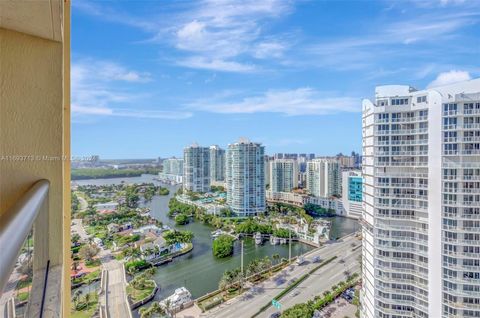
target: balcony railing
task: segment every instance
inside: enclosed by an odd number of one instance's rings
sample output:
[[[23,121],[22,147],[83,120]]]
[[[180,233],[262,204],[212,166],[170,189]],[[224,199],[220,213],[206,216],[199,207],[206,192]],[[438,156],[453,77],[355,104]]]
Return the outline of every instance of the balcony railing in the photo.
[[[48,202],[49,186],[49,180],[40,180],[33,185],[12,207],[0,216],[0,244],[1,248],[0,263],[0,289],[3,293],[11,274],[17,270],[16,263],[25,241],[33,229],[33,277],[31,290],[25,312],[23,317],[43,317],[43,312],[49,312],[60,316],[61,300],[61,266],[51,266],[49,256],[50,239],[48,230],[49,224],[49,206]]]

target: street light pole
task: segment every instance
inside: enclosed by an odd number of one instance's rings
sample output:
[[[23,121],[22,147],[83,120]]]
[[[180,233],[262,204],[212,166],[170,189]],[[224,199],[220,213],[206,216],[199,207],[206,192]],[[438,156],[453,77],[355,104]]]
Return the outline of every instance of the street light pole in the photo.
[[[244,271],[243,258],[243,238],[241,241],[241,270],[242,276]]]
[[[289,227],[289,264],[291,260],[291,231]]]
[[[244,290],[243,289],[243,278],[244,276],[243,253],[244,248],[243,250],[244,245],[243,247],[244,242],[242,238],[241,241],[241,286],[240,291]]]

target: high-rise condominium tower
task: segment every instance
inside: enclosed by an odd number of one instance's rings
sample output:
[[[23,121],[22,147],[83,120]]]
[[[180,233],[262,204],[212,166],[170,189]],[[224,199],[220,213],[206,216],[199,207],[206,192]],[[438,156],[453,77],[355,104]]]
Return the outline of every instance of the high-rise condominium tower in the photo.
[[[217,145],[212,145],[214,146],[210,146],[210,168],[211,182],[220,182],[225,180],[225,150],[221,148]]]
[[[362,271],[363,277],[361,297],[363,317],[396,317],[480,317],[480,79],[468,81],[419,91],[407,86],[382,86],[376,88],[374,102],[364,100],[363,105],[363,174],[364,178],[363,243]]]
[[[270,166],[270,190],[274,192],[290,192],[294,188],[298,187],[298,164],[296,160],[292,159],[276,159],[269,162]]]
[[[342,172],[342,203],[344,211],[346,216],[353,218],[360,218],[362,214],[363,206],[362,208],[363,196],[363,181],[362,174],[360,170],[348,170]]]
[[[189,191],[202,193],[210,191],[210,149],[207,147],[201,147],[196,144],[191,145],[191,146],[184,148],[184,167],[183,188],[185,191]]]
[[[307,189],[311,195],[319,197],[329,197],[333,195],[341,195],[340,171],[339,164],[335,159],[313,159],[307,163]]]
[[[259,143],[255,143],[242,139],[235,143],[229,144],[226,157],[226,173],[227,195],[227,203],[235,214],[242,216],[256,215],[254,214],[265,211],[266,202],[265,199],[265,168],[264,147]]]
[[[163,162],[163,173],[166,174],[179,175],[183,175],[183,165],[184,161],[183,159],[175,158],[168,158],[170,159],[165,159]]]

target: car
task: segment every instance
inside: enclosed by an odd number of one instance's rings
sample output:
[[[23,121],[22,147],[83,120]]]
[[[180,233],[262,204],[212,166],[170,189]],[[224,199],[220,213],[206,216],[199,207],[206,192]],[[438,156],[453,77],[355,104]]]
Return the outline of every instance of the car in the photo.
[[[315,256],[312,258],[312,262],[314,263],[318,263],[320,261],[320,257],[319,256]]]
[[[294,297],[300,294],[300,291],[297,290],[295,291],[292,293],[291,292],[291,297]]]
[[[274,312],[276,313],[272,313],[270,316],[270,318],[278,318],[282,315],[281,314],[280,312]]]

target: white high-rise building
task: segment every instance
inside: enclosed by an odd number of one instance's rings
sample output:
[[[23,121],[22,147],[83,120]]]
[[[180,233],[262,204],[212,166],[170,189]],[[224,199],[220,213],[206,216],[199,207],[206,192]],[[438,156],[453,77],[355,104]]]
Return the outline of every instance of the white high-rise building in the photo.
[[[225,179],[225,150],[221,148],[217,145],[212,145],[214,146],[210,146],[210,168],[211,182],[223,182]]]
[[[276,159],[269,162],[270,166],[270,181],[269,183],[270,187],[270,191],[275,192],[289,192],[294,188],[298,187],[298,164],[296,160],[292,159]]]
[[[176,175],[180,176],[183,175],[183,165],[184,161],[183,159],[175,158],[164,159],[162,166],[163,164],[163,173],[166,174]]]
[[[333,159],[328,159],[318,158],[307,162],[307,180],[306,185],[307,189],[311,195],[319,197],[329,197],[335,195],[341,195],[341,187],[339,163]]]
[[[468,81],[419,91],[407,86],[381,86],[376,88],[374,102],[363,100],[363,165],[364,191],[362,223],[363,227],[362,286],[361,297],[363,317],[431,317],[480,317],[480,79]]]
[[[260,143],[256,143],[243,139],[235,143],[229,144],[226,157],[226,174],[227,196],[227,203],[235,214],[242,216],[249,216],[265,211],[266,204],[265,193],[265,166],[264,147]]]
[[[360,170],[348,170],[346,171],[342,171],[342,203],[344,212],[347,217],[359,219],[362,215],[363,205],[363,181],[362,174]]]
[[[202,147],[194,144],[191,146],[184,148],[184,164],[183,187],[184,191],[188,191],[202,193],[210,191],[210,149],[207,147]]]

